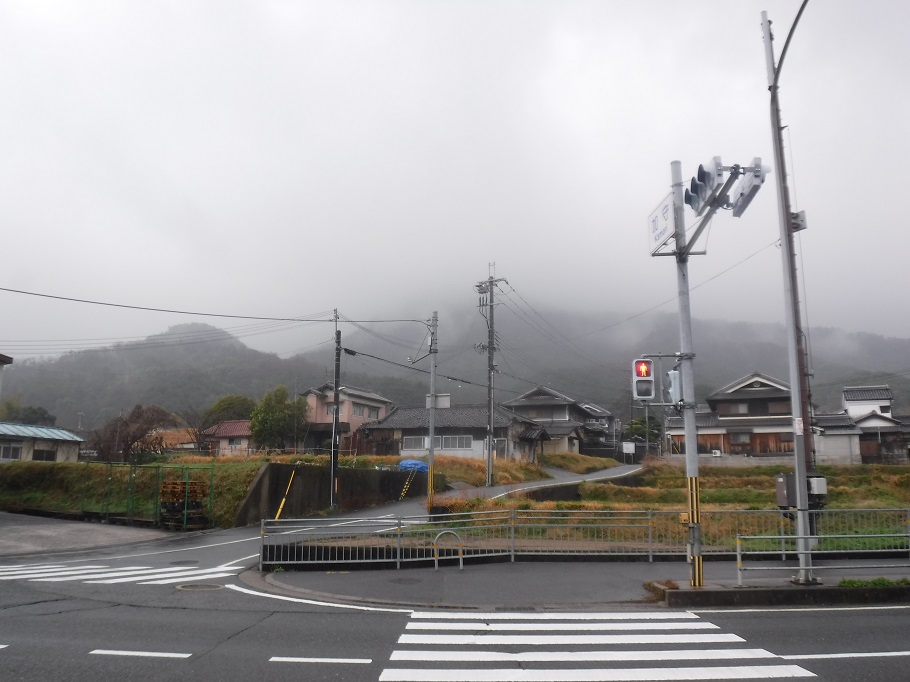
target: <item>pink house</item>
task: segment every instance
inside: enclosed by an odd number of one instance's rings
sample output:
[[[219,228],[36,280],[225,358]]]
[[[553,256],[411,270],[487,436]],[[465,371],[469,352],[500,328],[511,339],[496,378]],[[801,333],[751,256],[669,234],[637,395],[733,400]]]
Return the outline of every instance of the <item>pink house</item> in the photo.
[[[339,403],[339,430],[342,435],[341,450],[350,450],[357,447],[359,428],[365,423],[380,420],[388,414],[392,401],[370,390],[348,386],[341,386],[338,391]],[[333,420],[335,391],[333,382],[327,382],[322,385],[308,390],[302,394],[307,401],[308,411],[309,435],[303,446],[308,449],[321,445],[320,439],[324,441],[330,439]]]

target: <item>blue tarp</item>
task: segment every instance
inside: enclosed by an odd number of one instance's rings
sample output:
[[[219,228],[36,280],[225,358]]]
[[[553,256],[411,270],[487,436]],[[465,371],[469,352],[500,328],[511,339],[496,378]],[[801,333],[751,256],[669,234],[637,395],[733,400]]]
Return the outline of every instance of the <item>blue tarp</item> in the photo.
[[[419,472],[428,473],[428,463],[418,460],[408,459],[406,460],[402,460],[399,464],[399,470],[406,471],[415,470]]]

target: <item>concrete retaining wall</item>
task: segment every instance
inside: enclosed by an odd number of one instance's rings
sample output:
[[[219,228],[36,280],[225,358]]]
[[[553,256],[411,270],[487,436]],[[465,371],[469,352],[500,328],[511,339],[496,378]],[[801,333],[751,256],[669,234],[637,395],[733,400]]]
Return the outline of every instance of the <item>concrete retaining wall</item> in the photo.
[[[399,499],[410,475],[407,471],[339,468],[337,501],[342,511],[351,511],[370,507]],[[274,519],[296,466],[292,464],[267,463],[260,469],[235,517],[234,526],[245,526],[259,523],[264,518]],[[302,518],[329,507],[329,481],[330,475],[328,467],[301,465],[297,468],[280,518]],[[427,474],[417,473],[409,485],[406,498],[425,496],[427,491]],[[437,489],[444,484],[442,477],[437,475]]]

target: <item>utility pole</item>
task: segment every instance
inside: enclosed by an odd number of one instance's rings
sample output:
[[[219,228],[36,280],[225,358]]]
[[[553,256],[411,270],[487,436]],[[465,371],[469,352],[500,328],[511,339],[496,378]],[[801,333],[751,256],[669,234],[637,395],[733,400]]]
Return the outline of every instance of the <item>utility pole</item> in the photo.
[[[676,249],[680,342],[680,368],[683,391],[683,410],[688,507],[689,543],[691,564],[690,582],[693,587],[703,587],[703,559],[701,551],[699,466],[697,445],[696,407],[694,385],[693,349],[688,264],[689,255],[683,210],[683,194],[681,162],[675,161],[671,162],[672,201]]]
[[[477,284],[475,288],[481,296],[479,303],[482,312],[485,304],[487,309],[486,317],[488,329],[488,337],[487,344],[478,344],[478,350],[486,350],[488,355],[488,397],[487,406],[488,418],[487,431],[486,486],[490,488],[493,484],[493,451],[495,446],[494,429],[494,400],[495,346],[494,305],[494,290],[497,283],[507,281],[503,278],[496,279],[491,272],[488,279]]]
[[[814,471],[812,434],[809,422],[810,415],[808,377],[803,333],[801,328],[798,285],[794,247],[794,223],[791,211],[784,158],[778,87],[780,72],[791,38],[807,3],[803,0],[784,45],[779,62],[775,67],[771,23],[765,11],[761,14],[770,96],[770,109],[775,165],[778,170],[776,181],[788,338],[788,352],[791,392],[791,401],[794,438],[794,467],[796,494],[797,548],[800,571],[793,581],[799,584],[813,584],[817,582],[811,571],[810,539],[811,527],[809,517],[807,471]]]
[[[330,463],[330,507],[334,509],[338,506],[337,496],[338,492],[338,472],[339,432],[339,414],[340,398],[339,393],[340,383],[341,347],[341,331],[337,329],[338,317],[337,309],[335,309],[335,350],[333,396],[333,422]]]
[[[436,386],[437,344],[438,313],[434,310],[431,321],[429,353],[430,357],[430,396],[429,419],[429,439],[428,458],[427,507],[428,511],[432,511],[434,490],[435,421],[437,402]]]

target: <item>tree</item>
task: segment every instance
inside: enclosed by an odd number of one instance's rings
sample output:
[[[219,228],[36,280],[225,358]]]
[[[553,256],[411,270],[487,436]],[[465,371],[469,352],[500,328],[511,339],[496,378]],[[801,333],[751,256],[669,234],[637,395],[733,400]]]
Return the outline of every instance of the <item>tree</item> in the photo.
[[[171,413],[156,405],[147,406],[136,405],[128,414],[119,416],[109,421],[99,429],[93,432],[90,442],[91,447],[97,451],[102,461],[134,461],[138,455],[151,452],[159,452],[162,446],[162,438],[156,433],[158,429],[174,425],[175,419]]]
[[[41,426],[54,426],[56,422],[56,416],[49,413],[45,408],[38,406],[24,406],[19,398],[12,398],[0,403],[0,422],[5,422]]]
[[[642,417],[633,420],[625,424],[626,428],[626,434],[632,438],[638,438],[644,441],[648,441],[652,444],[659,444],[661,433],[661,426],[659,418],[650,412],[646,419]]]
[[[224,421],[233,420],[245,420],[250,419],[253,412],[257,406],[256,401],[246,396],[238,395],[227,395],[215,401],[207,411],[207,416],[211,421],[211,425]]]
[[[250,420],[250,429],[253,440],[261,446],[269,448],[284,448],[295,441],[296,434],[305,432],[308,404],[299,396],[291,400],[286,386],[280,385],[265,394],[252,413]]]

